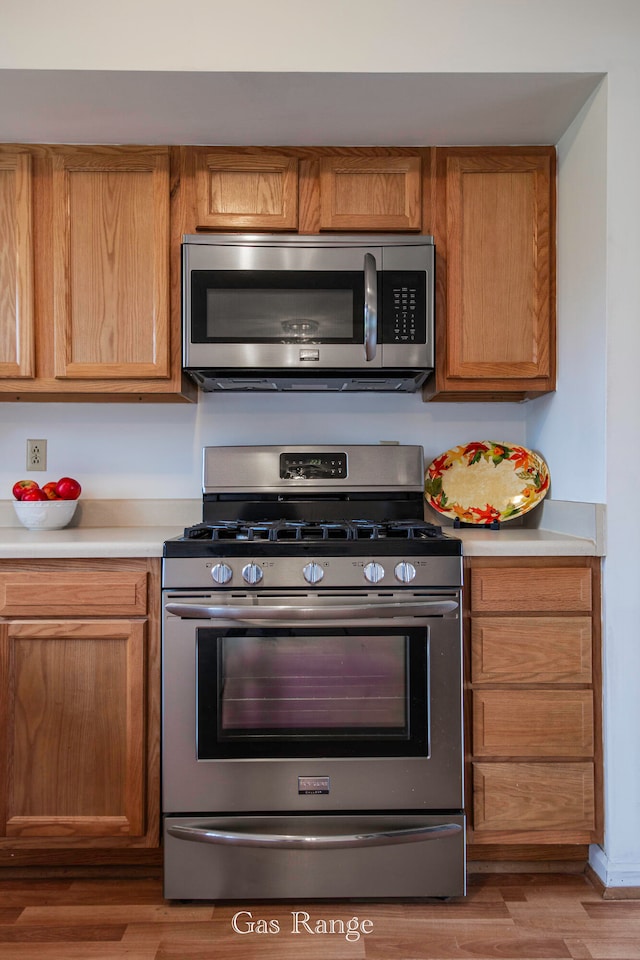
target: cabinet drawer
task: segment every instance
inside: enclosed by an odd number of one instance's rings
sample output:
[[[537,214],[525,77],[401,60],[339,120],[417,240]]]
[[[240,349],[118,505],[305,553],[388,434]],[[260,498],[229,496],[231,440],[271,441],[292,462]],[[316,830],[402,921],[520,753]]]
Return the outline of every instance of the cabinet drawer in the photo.
[[[592,763],[481,763],[473,764],[474,804],[474,830],[476,834],[496,834],[505,831],[536,831],[540,833],[562,834],[564,842],[588,842],[595,827],[594,802],[594,771]]]
[[[472,682],[553,683],[590,683],[592,678],[592,623],[589,617],[488,617],[475,620],[472,625]]]
[[[535,567],[482,567],[473,569],[471,587],[471,607],[473,612],[503,612],[518,611],[523,612],[590,611],[592,606],[591,571],[589,567],[568,567],[551,565],[545,568]]]
[[[0,616],[26,616],[30,617],[70,615],[95,616],[144,616],[147,611],[147,572],[127,571],[119,572],[85,572],[74,570],[45,573],[41,571],[18,570],[0,573]]]
[[[593,725],[593,700],[591,690],[482,690],[473,692],[473,751],[475,756],[568,757],[593,757],[594,746]]]

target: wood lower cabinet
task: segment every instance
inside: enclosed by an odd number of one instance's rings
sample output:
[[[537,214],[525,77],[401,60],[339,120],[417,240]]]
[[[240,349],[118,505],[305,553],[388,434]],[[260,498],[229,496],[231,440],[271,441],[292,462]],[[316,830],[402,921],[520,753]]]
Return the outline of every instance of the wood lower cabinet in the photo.
[[[436,373],[425,386],[424,398],[440,400],[522,400],[555,390],[555,147],[461,148],[435,149],[435,218],[433,228],[438,258],[436,304]]]
[[[0,146],[0,314],[0,400],[177,400],[195,397],[195,389],[182,377],[179,312],[170,317],[170,185],[169,148],[165,147]],[[179,263],[173,265],[173,282],[179,285]]]
[[[508,848],[519,847],[536,860],[536,849],[547,844],[561,848],[601,841],[602,826],[600,656],[600,562],[590,558],[470,558],[465,561],[466,610],[465,614],[467,746],[467,781],[472,859],[482,859],[491,846],[501,850],[501,859],[509,859]]]
[[[159,848],[159,599],[159,560],[29,561],[0,561],[0,863],[24,863],[65,862],[66,853],[85,850],[83,862],[92,863],[91,851],[101,851],[102,863],[110,850],[113,862],[121,862],[123,851]]]

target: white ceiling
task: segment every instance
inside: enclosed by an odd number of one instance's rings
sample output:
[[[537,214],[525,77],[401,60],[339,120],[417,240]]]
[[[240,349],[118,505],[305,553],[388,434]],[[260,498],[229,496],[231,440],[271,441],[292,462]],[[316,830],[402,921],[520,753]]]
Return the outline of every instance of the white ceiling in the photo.
[[[556,143],[602,80],[602,73],[441,74],[329,73],[239,73],[34,70],[0,70],[0,142],[15,142],[273,145],[480,145]]]

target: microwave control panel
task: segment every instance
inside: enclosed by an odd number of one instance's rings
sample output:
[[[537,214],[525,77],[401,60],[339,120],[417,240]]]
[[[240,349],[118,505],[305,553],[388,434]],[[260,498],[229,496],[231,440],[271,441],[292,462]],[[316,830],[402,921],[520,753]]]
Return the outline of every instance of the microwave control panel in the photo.
[[[418,344],[426,342],[426,315],[427,311],[426,294],[426,273],[417,271],[409,272],[385,271],[383,275],[382,294],[382,315],[383,319],[382,342],[389,344]]]

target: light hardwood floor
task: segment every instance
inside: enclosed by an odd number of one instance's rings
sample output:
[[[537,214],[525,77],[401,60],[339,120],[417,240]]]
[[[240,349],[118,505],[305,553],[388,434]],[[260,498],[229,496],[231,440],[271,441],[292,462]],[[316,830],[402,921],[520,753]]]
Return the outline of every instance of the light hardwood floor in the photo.
[[[640,960],[640,901],[606,901],[585,876],[548,874],[471,875],[467,899],[445,902],[374,902],[222,904],[207,902],[176,903],[163,901],[160,880],[0,880],[0,960],[206,960],[345,960],[352,957],[379,960],[453,960],[458,957],[488,960],[573,958],[577,960]],[[299,934],[292,933],[293,912],[301,912],[300,925],[308,913],[310,930],[320,921],[341,920],[346,926],[351,917],[371,921],[369,932],[349,941],[344,933],[310,933],[301,924]],[[233,931],[232,918],[239,911],[250,911],[254,920],[279,920],[280,933],[240,933]]]

